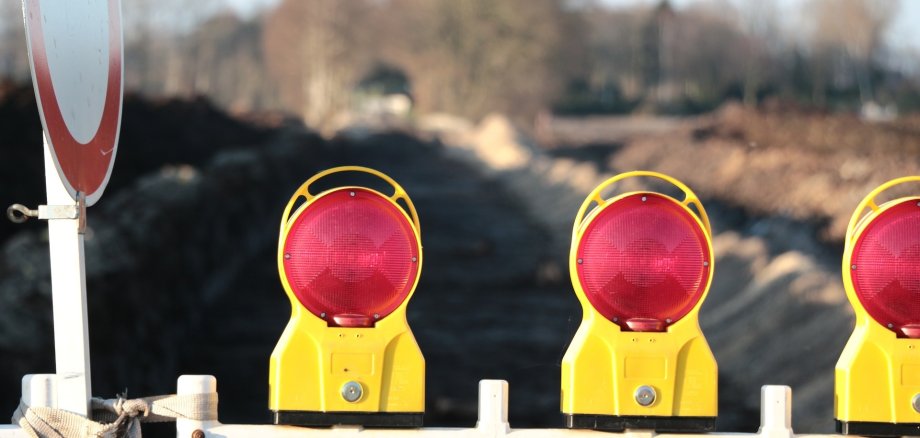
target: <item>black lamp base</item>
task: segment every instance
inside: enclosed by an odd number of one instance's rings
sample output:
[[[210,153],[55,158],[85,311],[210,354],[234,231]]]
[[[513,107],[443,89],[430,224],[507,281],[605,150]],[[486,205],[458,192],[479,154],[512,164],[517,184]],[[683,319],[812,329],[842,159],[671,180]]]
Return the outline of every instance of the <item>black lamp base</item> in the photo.
[[[272,411],[272,423],[278,425],[288,425],[320,427],[342,425],[356,425],[373,428],[417,428],[422,427],[424,413],[357,412],[325,412],[303,411]]]
[[[920,436],[920,423],[892,423],[872,422],[844,421],[836,420],[836,428],[838,433],[849,435],[856,435],[880,437]]]
[[[698,433],[714,431],[716,417],[675,417],[653,416],[615,416],[580,414],[564,414],[566,427],[573,429],[588,429],[619,432],[628,429],[639,429],[654,430],[658,432]]]

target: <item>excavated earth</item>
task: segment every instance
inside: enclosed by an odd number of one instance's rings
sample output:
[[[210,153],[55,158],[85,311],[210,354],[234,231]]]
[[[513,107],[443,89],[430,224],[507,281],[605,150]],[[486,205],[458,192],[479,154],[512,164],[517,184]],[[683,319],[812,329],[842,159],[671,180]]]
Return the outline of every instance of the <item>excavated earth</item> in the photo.
[[[712,290],[701,312],[701,323],[720,366],[720,431],[754,431],[758,425],[759,387],[767,383],[793,386],[796,432],[828,432],[832,430],[833,366],[852,328],[852,314],[839,282],[840,247],[834,214],[746,202],[756,194],[732,195],[730,178],[707,183],[687,169],[722,168],[715,160],[738,148],[751,155],[750,147],[733,132],[723,135],[719,119],[674,122],[673,128],[635,133],[612,144],[586,138],[575,144],[560,137],[551,149],[535,146],[501,117],[490,117],[474,128],[458,123],[421,128],[411,133],[348,133],[326,141],[293,122],[275,119],[245,120],[226,116],[202,102],[128,100],[113,182],[100,204],[90,209],[86,247],[94,395],[110,397],[127,389],[130,396],[172,393],[180,374],[213,374],[218,378],[221,422],[267,422],[268,357],[290,315],[290,305],[280,286],[275,260],[279,217],[288,198],[300,183],[321,169],[344,164],[369,165],[395,177],[413,198],[421,219],[425,264],[418,289],[408,308],[408,319],[425,356],[428,372],[426,425],[469,426],[475,424],[477,381],[487,377],[510,381],[510,419],[513,427],[559,427],[559,363],[582,315],[568,278],[567,256],[573,216],[586,193],[611,173],[639,167],[671,171],[697,189],[713,220],[716,270]],[[54,371],[47,234],[39,223],[17,227],[5,223],[0,231],[0,357],[4,358],[0,387],[10,413],[16,405],[22,374]],[[0,103],[0,137],[3,143],[1,202],[41,203],[40,129],[30,91],[6,85]],[[756,188],[788,185],[767,177]],[[736,166],[756,166],[746,154]],[[728,144],[716,149],[713,138]]]

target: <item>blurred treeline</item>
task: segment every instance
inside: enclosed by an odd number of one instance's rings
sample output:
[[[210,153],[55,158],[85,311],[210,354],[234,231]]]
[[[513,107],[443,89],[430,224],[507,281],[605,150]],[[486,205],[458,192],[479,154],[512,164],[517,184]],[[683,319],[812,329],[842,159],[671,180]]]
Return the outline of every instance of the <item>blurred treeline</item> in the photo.
[[[900,8],[897,0],[802,0],[791,11],[770,0],[702,0],[675,7],[666,0],[654,4],[615,8],[600,0],[287,0],[268,4],[262,12],[241,18],[224,0],[123,0],[127,89],[153,96],[205,96],[233,112],[280,111],[301,117],[311,126],[328,126],[342,113],[374,96],[405,93],[414,112],[445,112],[475,119],[495,110],[525,121],[544,111],[568,114],[658,113],[689,114],[706,111],[731,98],[753,105],[772,97],[820,108],[857,110],[871,103],[905,112],[920,110],[920,54],[890,48],[884,36]],[[20,79],[29,77],[17,0],[2,0],[4,21],[0,43],[0,73]]]

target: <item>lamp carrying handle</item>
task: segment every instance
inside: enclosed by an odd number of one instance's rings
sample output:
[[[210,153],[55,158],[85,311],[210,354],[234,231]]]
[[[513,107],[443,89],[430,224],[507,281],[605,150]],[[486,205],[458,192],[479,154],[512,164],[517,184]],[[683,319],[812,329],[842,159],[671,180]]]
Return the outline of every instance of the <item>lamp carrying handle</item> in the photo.
[[[879,205],[875,202],[875,198],[883,192],[888,190],[895,186],[907,183],[916,182],[920,182],[920,176],[908,176],[894,179],[884,183],[868,194],[858,205],[851,217],[847,229],[845,239],[845,244],[849,245],[851,240],[855,235],[856,230],[861,221],[865,217],[864,213],[866,209],[876,212],[880,209]]]
[[[302,197],[308,203],[318,196],[310,193],[310,187],[319,180],[330,175],[345,172],[355,172],[369,174],[377,177],[383,180],[391,186],[394,190],[393,194],[388,196],[395,204],[397,200],[403,200],[406,204],[410,218],[417,232],[420,233],[420,223],[417,212],[413,203],[404,189],[394,180],[382,172],[370,168],[359,166],[343,166],[328,169],[316,174],[301,185],[294,194],[287,205],[284,211],[281,222],[281,231],[282,237],[286,230],[287,224],[292,210]],[[283,240],[279,238],[279,242]]]
[[[667,182],[679,188],[684,194],[684,199],[680,202],[686,206],[693,205],[697,208],[694,213],[701,221],[707,235],[711,240],[712,234],[711,227],[709,219],[697,195],[687,186],[674,178],[667,175],[651,171],[632,171],[619,174],[608,179],[599,185],[590,193],[581,206],[576,217],[573,228],[573,239],[576,234],[585,217],[590,210],[591,204],[597,204],[597,208],[604,206],[610,201],[601,196],[601,192],[620,181],[630,178],[639,177],[653,177]]]

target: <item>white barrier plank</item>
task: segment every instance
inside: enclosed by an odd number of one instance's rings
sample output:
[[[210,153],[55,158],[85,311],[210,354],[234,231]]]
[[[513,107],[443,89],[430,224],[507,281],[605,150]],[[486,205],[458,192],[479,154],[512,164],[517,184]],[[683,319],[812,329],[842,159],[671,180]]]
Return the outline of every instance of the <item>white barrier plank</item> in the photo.
[[[761,396],[761,428],[758,434],[728,433],[696,434],[657,434],[652,431],[630,431],[615,433],[590,430],[562,429],[511,429],[508,420],[508,405],[509,391],[507,382],[498,380],[482,380],[479,387],[479,418],[475,428],[370,429],[365,429],[359,426],[344,426],[328,428],[312,428],[289,426],[261,425],[225,425],[215,421],[177,420],[177,438],[226,438],[260,436],[276,438],[289,438],[311,436],[324,436],[344,438],[438,437],[461,438],[505,437],[516,438],[584,437],[637,438],[686,438],[693,435],[726,438],[795,438],[791,426],[791,388],[784,386],[763,386]],[[217,392],[216,379],[212,376],[181,376],[178,381],[177,394],[195,394]],[[838,435],[812,435],[808,438],[832,438]]]
[[[17,426],[7,425],[0,425],[0,438],[29,438],[29,435]]]

